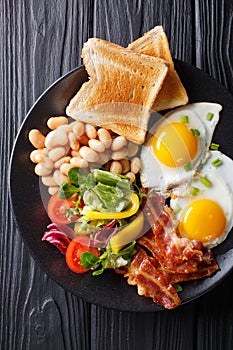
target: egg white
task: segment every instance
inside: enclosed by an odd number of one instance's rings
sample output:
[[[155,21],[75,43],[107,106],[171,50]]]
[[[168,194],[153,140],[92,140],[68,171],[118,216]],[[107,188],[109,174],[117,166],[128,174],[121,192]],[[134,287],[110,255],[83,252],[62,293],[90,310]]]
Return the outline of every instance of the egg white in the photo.
[[[149,187],[163,193],[167,193],[168,189],[178,186],[192,179],[198,166],[205,160],[208,149],[211,142],[215,127],[219,120],[219,113],[222,108],[221,104],[202,102],[200,103],[195,103],[184,106],[167,113],[160,121],[156,123],[150,131],[147,139],[141,150],[142,171],[141,172],[141,182],[144,187]],[[198,137],[199,142],[197,154],[191,162],[192,164],[192,171],[185,171],[184,167],[171,168],[161,163],[154,153],[151,143],[156,131],[167,123],[174,122],[180,122],[180,117],[184,115],[188,116],[189,121],[188,126],[191,129],[197,129],[200,133]],[[210,122],[205,118],[208,112],[213,113],[213,117]]]
[[[170,201],[170,205],[173,209],[179,223],[185,210],[192,201],[203,198],[211,199],[220,205],[225,214],[227,224],[224,233],[219,237],[205,244],[207,247],[211,248],[219,244],[224,241],[231,230],[233,226],[233,176],[232,178],[233,170],[233,162],[230,158],[218,151],[211,151],[207,160],[202,166],[199,174],[194,177],[191,182],[182,187],[173,191],[172,198]],[[200,180],[201,176],[206,177],[212,184],[209,188],[202,184]],[[212,161],[218,158],[223,162],[218,167],[212,166]],[[193,186],[200,190],[199,194],[195,196],[191,196],[191,190]]]

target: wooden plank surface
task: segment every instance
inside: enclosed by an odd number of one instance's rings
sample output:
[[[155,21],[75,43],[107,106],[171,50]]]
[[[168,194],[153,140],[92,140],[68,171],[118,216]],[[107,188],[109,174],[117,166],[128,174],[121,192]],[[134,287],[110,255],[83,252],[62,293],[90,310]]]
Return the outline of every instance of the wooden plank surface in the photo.
[[[6,350],[21,349],[54,349],[103,350],[107,349],[210,350],[231,350],[233,346],[233,291],[232,274],[220,285],[199,299],[172,311],[165,311],[154,313],[136,313],[120,312],[89,304],[64,290],[48,277],[35,263],[14,224],[7,192],[9,159],[15,137],[28,110],[43,91],[58,78],[81,63],[80,55],[82,46],[88,37],[95,36],[107,39],[124,46],[157,24],[163,25],[168,36],[173,57],[195,65],[215,78],[233,93],[233,33],[232,29],[233,15],[233,2],[229,0],[186,0],[166,0],[162,1],[142,0],[49,0],[1,0],[1,42],[0,46],[1,102],[0,106],[1,160],[0,176],[1,182],[1,233],[0,248],[1,252],[0,349]]]

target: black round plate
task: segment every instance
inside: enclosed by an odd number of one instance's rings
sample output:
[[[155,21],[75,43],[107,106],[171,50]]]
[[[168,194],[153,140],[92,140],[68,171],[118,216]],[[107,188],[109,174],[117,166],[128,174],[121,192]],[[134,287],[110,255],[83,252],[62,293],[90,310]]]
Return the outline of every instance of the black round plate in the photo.
[[[82,66],[70,72],[53,84],[36,102],[26,117],[16,139],[11,158],[10,173],[10,196],[16,222],[23,239],[27,244],[33,257],[43,270],[61,286],[88,302],[102,306],[125,311],[156,311],[164,309],[153,303],[151,299],[139,296],[135,286],[129,286],[123,276],[118,275],[111,271],[107,271],[102,275],[94,277],[89,273],[78,275],[73,273],[67,268],[64,257],[57,249],[50,244],[40,241],[49,222],[48,217],[41,200],[39,179],[34,173],[34,167],[29,158],[30,152],[34,149],[28,140],[28,133],[32,128],[40,129],[45,135],[48,131],[46,121],[51,115],[64,115],[66,106],[70,99],[87,79],[87,74]],[[186,89],[191,102],[205,101],[220,103],[223,107],[222,116],[214,135],[214,141],[221,145],[221,151],[233,159],[232,137],[233,133],[233,96],[212,78],[195,67],[180,61],[175,61],[175,67]],[[213,250],[220,267],[219,271],[209,278],[185,283],[183,290],[180,294],[184,304],[204,294],[215,286],[229,274],[233,266],[233,231],[223,243]]]

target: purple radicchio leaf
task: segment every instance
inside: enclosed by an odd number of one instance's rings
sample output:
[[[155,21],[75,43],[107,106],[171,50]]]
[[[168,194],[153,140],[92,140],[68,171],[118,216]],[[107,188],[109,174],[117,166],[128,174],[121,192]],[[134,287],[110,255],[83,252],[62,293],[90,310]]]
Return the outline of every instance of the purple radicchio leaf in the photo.
[[[50,231],[50,229],[55,229],[66,234],[68,238],[72,239],[76,236],[74,232],[70,227],[66,225],[62,225],[54,223],[52,223],[47,226],[47,227]]]
[[[114,227],[116,223],[116,220],[112,220],[109,224],[105,226],[100,229],[93,232],[92,234],[93,238],[91,244],[92,246],[97,247],[106,248],[112,236],[115,235],[118,230],[118,226]]]
[[[52,224],[47,227],[49,230],[45,232],[42,238],[42,241],[47,241],[57,247],[61,253],[65,255],[67,248],[70,242],[70,240],[65,233],[56,228],[56,224],[54,225]]]

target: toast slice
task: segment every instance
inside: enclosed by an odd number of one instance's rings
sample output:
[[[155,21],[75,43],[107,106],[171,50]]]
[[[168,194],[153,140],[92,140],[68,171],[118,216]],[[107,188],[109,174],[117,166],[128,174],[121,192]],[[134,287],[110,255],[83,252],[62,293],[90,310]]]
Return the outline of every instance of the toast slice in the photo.
[[[161,88],[168,71],[169,64],[160,58],[142,54],[128,49],[101,39],[91,38],[84,45],[82,52],[83,61],[88,74],[90,78],[88,82],[84,83],[79,91],[71,100],[66,109],[67,115],[75,119],[100,126],[106,127],[106,125],[111,126],[110,129],[119,134],[134,142],[142,144],[144,142],[148,123],[150,116],[150,110]]]
[[[171,55],[167,38],[162,26],[157,26],[151,30],[135,41],[128,45],[128,48],[134,51],[151,56],[158,57],[163,59],[169,63],[169,70],[167,76],[161,89],[153,105],[152,110],[159,111],[176,107],[188,103],[188,97],[185,89],[179,77],[174,68],[174,64]]]

